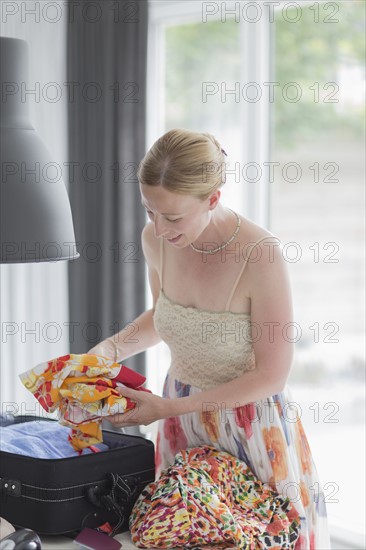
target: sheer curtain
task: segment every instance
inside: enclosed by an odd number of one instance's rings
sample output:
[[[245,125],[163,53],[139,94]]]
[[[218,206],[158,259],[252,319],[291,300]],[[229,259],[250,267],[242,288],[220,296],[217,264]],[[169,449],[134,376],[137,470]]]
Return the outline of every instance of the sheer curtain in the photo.
[[[0,304],[1,331],[0,389],[2,412],[43,414],[41,409],[36,407],[34,399],[19,381],[18,373],[46,360],[69,352],[67,262],[16,264],[0,265],[1,306]],[[50,10],[47,14],[43,13],[39,2],[13,2],[9,3],[11,9],[2,10],[1,35],[26,40],[29,47],[29,80],[26,88],[23,83],[24,98],[30,105],[31,122],[52,154],[67,186],[67,174],[65,170],[67,159],[67,107],[63,84],[66,80],[66,14],[59,11],[58,18]]]

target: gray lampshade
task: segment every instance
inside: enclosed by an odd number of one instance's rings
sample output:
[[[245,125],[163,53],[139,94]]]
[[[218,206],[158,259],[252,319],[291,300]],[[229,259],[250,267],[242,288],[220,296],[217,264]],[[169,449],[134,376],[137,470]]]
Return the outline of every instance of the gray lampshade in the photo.
[[[29,119],[29,106],[25,98],[21,94],[21,85],[30,89],[28,82],[28,44],[23,40],[0,37],[0,63],[1,79],[0,126],[1,130],[0,145],[1,178],[0,199],[0,263],[14,263],[52,261],[76,259],[80,256],[76,249],[72,215],[67,191],[53,157],[37,134]]]

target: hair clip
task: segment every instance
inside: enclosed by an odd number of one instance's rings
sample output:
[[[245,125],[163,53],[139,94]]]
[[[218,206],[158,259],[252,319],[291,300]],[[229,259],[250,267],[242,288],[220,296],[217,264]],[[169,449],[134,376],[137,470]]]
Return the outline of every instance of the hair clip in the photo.
[[[224,149],[221,149],[221,151],[226,157],[227,155],[227,154]]]

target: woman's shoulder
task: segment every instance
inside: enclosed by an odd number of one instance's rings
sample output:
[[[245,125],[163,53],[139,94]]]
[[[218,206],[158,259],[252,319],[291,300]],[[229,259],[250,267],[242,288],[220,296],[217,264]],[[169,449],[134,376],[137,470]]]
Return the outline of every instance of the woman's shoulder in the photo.
[[[263,277],[270,278],[276,275],[278,271],[283,271],[283,266],[282,247],[280,239],[272,232],[247,218],[240,216],[242,221],[241,227],[242,231],[240,237],[240,253],[241,260],[246,267],[246,274],[242,283],[246,289],[253,286],[253,282],[260,278],[263,282]]]
[[[157,269],[159,265],[160,249],[160,238],[155,237],[154,224],[150,221],[148,221],[142,230],[141,239],[142,246],[145,258],[150,267]]]
[[[268,247],[269,243],[280,244],[280,239],[273,233],[267,229],[257,224],[251,220],[242,216],[238,214],[241,220],[241,226],[242,228],[240,240],[241,241],[241,245],[245,247],[249,250],[253,247],[258,246],[264,247]]]
[[[270,284],[275,279],[282,279],[287,276],[286,272],[287,268],[283,253],[282,243],[279,237],[267,229],[259,225],[248,219],[244,218],[243,235],[243,239],[241,243],[243,247],[242,256],[247,266],[246,284],[251,288],[251,293],[260,292],[257,282],[260,280],[262,284]]]

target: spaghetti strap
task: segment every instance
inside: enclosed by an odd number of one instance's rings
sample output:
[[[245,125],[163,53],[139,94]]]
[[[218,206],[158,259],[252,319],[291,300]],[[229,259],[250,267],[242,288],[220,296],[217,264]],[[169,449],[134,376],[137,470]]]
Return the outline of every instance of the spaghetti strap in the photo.
[[[254,248],[262,241],[267,238],[272,238],[272,237],[279,240],[275,235],[271,234],[272,235],[267,235],[258,240],[250,247],[249,254],[247,254],[242,267],[237,278],[231,291],[225,307],[225,311],[228,311],[231,301],[237,286],[247,263],[249,259],[251,253],[253,249]]]
[[[163,290],[163,244],[164,240],[162,237],[160,240],[160,282],[161,290]]]

